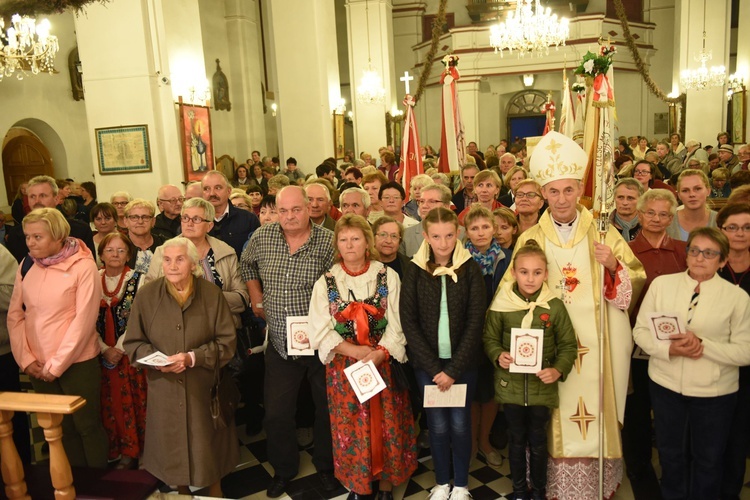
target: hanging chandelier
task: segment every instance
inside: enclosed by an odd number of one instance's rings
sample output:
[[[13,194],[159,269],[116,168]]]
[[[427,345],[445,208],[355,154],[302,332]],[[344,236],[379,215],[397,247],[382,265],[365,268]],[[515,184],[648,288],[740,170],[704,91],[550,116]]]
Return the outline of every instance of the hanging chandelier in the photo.
[[[369,23],[369,9],[367,0],[365,1],[366,14],[367,39],[368,47],[368,67],[363,73],[360,84],[357,88],[357,102],[364,104],[382,104],[385,100],[385,90],[382,85],[382,80],[378,72],[372,68],[370,46]]]
[[[724,66],[712,66],[708,68],[706,63],[712,59],[712,51],[706,49],[706,30],[705,26],[706,12],[706,2],[704,1],[703,32],[702,43],[702,49],[695,57],[696,61],[700,62],[700,67],[692,70],[688,69],[681,71],[680,78],[680,83],[684,90],[695,90],[699,91],[715,87],[723,86],[726,80],[726,70]]]
[[[35,75],[42,71],[53,72],[55,56],[59,49],[57,37],[50,35],[50,24],[47,19],[43,19],[37,24],[34,18],[14,14],[11,19],[11,25],[5,33],[5,20],[0,16],[0,81],[5,77],[9,77],[15,74],[18,80],[22,80],[28,69]]]
[[[503,58],[503,52],[506,48],[511,54],[514,50],[519,53],[519,57],[524,57],[527,52],[534,53],[539,57],[543,54],[549,54],[549,47],[553,45],[557,47],[563,45],[569,36],[569,24],[566,18],[558,19],[557,15],[552,13],[549,7],[543,9],[540,4],[540,0],[517,0],[515,12],[510,12],[506,20],[490,28],[490,44]]]

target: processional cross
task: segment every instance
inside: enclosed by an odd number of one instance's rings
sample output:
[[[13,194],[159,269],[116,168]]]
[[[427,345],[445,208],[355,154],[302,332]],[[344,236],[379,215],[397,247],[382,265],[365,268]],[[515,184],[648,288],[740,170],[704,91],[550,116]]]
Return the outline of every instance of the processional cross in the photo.
[[[409,74],[408,71],[404,71],[404,76],[399,79],[400,81],[404,82],[405,86],[405,92],[408,96],[410,93],[410,81],[414,80],[414,77]]]

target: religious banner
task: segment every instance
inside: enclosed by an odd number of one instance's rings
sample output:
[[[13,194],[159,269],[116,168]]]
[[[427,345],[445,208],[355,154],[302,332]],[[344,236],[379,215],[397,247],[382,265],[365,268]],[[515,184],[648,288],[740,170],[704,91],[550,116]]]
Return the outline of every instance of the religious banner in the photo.
[[[443,173],[459,172],[465,161],[465,147],[464,128],[461,116],[456,83],[459,79],[460,75],[456,67],[458,63],[458,56],[452,55],[446,55],[442,61],[445,66],[445,70],[441,76],[440,81],[442,88],[441,140],[441,146],[438,170]]]
[[[417,175],[424,173],[418,132],[413,110],[415,103],[413,97],[408,92],[404,99],[403,103],[406,109],[400,159],[400,171],[402,174],[402,183],[407,196],[410,191],[410,183],[412,178]],[[407,83],[407,93],[408,91],[408,81]]]
[[[542,111],[545,113],[546,117],[545,127],[542,135],[546,135],[549,131],[554,131],[555,123],[555,114],[556,108],[551,93],[548,93],[546,102],[542,107]]]
[[[572,98],[569,86],[568,84],[567,71],[563,69],[563,83],[562,106],[559,129],[559,132],[569,138],[573,139],[574,133],[575,116],[574,114]]]
[[[571,87],[572,92],[575,93],[575,101],[574,118],[572,138],[579,146],[583,147],[584,130],[584,126],[586,110],[585,106],[586,92],[586,87],[583,78],[579,75],[576,82]]]
[[[602,44],[597,55],[587,51],[580,66],[576,69],[576,73],[585,76],[587,91],[587,106],[583,146],[588,155],[588,163],[584,179],[584,190],[582,202],[593,209],[595,218],[602,212],[609,213],[613,207],[614,197],[614,173],[613,169],[614,155],[613,117],[615,103],[614,90],[611,84],[612,76],[612,60],[615,50],[611,44]]]

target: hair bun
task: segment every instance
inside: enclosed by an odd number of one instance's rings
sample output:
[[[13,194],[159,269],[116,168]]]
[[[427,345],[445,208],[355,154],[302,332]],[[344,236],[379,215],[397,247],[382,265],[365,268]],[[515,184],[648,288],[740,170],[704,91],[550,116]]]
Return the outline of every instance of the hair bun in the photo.
[[[537,241],[533,239],[530,239],[525,242],[524,247],[537,248],[541,249],[541,248]]]

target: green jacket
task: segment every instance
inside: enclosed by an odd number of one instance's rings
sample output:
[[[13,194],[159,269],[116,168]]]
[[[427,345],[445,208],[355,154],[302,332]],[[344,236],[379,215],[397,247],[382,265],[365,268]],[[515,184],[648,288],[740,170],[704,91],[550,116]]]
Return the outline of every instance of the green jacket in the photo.
[[[486,318],[483,337],[484,348],[495,368],[495,397],[498,402],[527,406],[545,406],[554,408],[559,405],[557,383],[545,384],[534,374],[511,373],[499,366],[498,359],[501,353],[510,351],[511,328],[520,328],[522,320],[528,311],[524,310],[509,312],[501,312],[489,310]],[[573,366],[577,353],[577,339],[569,316],[562,301],[556,298],[550,301],[550,310],[539,307],[535,309],[531,328],[544,330],[543,351],[543,368],[555,367],[563,376],[559,380],[564,381]],[[513,291],[522,298],[515,283]],[[531,300],[537,299],[538,293]]]

